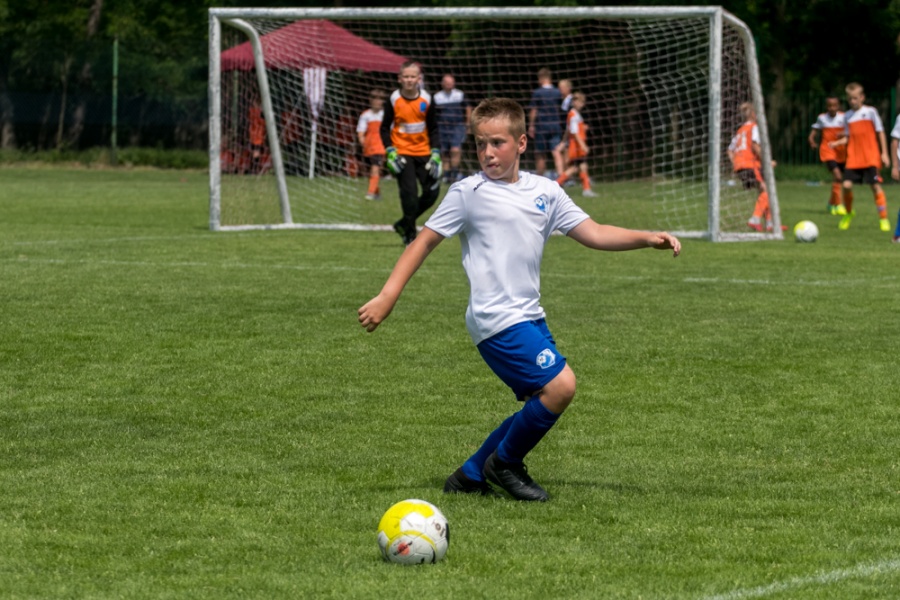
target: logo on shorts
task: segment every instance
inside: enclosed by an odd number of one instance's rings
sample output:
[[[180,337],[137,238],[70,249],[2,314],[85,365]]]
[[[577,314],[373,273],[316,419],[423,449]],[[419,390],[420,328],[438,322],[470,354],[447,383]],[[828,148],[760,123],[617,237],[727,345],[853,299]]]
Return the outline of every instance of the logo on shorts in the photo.
[[[537,366],[543,369],[546,369],[555,365],[556,361],[556,356],[553,351],[548,348],[543,350],[537,355],[536,362]]]
[[[537,208],[542,212],[546,212],[546,200],[544,196],[540,195],[534,201]]]

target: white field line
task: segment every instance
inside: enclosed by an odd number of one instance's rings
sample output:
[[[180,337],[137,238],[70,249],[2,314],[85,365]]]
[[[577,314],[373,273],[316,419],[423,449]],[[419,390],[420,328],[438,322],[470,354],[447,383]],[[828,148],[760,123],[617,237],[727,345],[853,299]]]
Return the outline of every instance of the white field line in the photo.
[[[858,579],[900,572],[900,559],[887,559],[873,563],[863,563],[847,568],[824,572],[809,576],[792,578],[787,580],[753,588],[738,589],[724,594],[704,597],[700,600],[741,600],[753,598],[759,598],[810,586],[826,586],[850,579]]]

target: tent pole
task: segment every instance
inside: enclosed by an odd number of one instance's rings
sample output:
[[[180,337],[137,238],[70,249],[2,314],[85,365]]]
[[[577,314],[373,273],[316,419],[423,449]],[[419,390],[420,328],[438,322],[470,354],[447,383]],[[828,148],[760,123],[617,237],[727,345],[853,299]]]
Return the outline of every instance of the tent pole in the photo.
[[[308,177],[310,180],[314,179],[315,160],[317,144],[317,119],[313,121],[311,131],[311,141],[309,157]]]

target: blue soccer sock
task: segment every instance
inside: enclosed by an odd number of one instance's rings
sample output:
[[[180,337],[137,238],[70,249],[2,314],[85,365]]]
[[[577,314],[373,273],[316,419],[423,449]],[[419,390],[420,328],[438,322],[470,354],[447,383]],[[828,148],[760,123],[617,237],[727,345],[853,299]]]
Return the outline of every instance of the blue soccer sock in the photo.
[[[462,466],[463,473],[472,480],[480,482],[484,480],[483,470],[484,464],[489,456],[496,450],[498,445],[506,435],[514,419],[515,415],[511,415],[489,435],[477,452],[470,457]]]
[[[894,234],[894,237],[900,237],[900,211],[898,211],[897,221]]]
[[[513,421],[506,435],[500,443],[497,449],[498,458],[504,462],[514,464],[521,464],[526,456],[555,424],[561,415],[553,413],[545,408],[539,399],[535,397],[528,401],[522,409],[514,415]]]

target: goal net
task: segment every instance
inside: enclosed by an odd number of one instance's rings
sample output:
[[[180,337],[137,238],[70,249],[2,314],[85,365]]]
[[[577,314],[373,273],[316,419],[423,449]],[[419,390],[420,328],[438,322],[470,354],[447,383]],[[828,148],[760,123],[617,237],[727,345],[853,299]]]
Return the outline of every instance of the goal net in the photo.
[[[580,183],[566,191],[597,220],[640,229],[664,229],[688,236],[719,240],[782,239],[776,189],[770,161],[765,115],[752,36],[744,24],[720,8],[595,8],[333,9],[210,9],[210,227],[215,230],[262,228],[303,228],[389,229],[400,213],[396,183],[385,175],[381,182],[381,201],[367,200],[368,166],[363,163],[357,131],[359,116],[368,108],[371,90],[394,91],[400,65],[408,59],[421,64],[424,88],[433,94],[440,90],[443,74],[452,74],[471,107],[486,97],[506,96],[528,106],[540,68],[550,69],[555,84],[564,79],[587,97],[582,114],[587,127],[588,169],[597,197],[582,197]],[[774,231],[756,233],[746,226],[758,195],[733,175],[727,147],[743,120],[739,106],[749,101],[756,107],[762,151],[761,172],[768,190]],[[463,142],[462,174],[479,171],[471,138]],[[531,147],[521,159],[524,171],[536,168]]]

